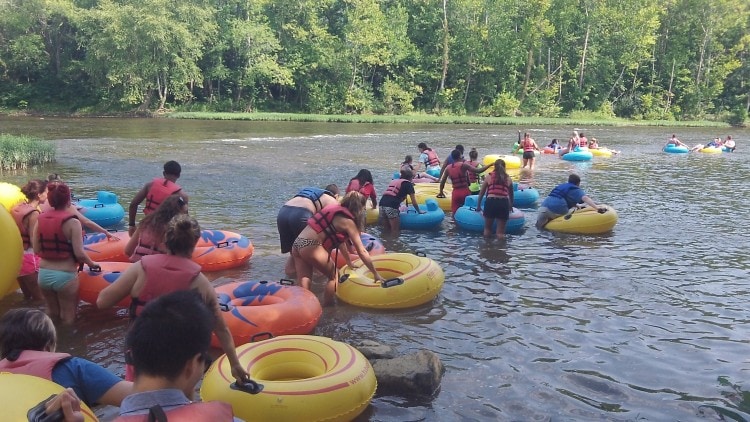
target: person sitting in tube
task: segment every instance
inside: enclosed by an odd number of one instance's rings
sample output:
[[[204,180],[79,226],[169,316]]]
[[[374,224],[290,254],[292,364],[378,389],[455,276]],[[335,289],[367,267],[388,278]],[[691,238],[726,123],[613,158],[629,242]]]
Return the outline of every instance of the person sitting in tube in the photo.
[[[600,214],[606,212],[606,207],[601,207],[580,188],[581,178],[576,174],[571,174],[568,178],[568,182],[556,186],[544,200],[540,206],[536,226],[540,231],[550,221],[566,214],[580,203],[584,203],[598,210]]]

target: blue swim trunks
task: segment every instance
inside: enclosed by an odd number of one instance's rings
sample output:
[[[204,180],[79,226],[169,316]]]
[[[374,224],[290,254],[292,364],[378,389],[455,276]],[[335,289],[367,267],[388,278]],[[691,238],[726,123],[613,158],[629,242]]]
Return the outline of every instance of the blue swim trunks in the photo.
[[[57,270],[40,268],[38,276],[38,283],[40,288],[48,290],[59,291],[72,281],[77,278],[77,273],[75,272]]]

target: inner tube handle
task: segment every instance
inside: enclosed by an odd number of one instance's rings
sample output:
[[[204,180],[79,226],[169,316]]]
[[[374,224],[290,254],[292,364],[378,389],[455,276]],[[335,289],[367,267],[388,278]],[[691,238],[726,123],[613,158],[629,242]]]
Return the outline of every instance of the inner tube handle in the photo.
[[[279,280],[279,284],[293,286],[295,282],[293,279],[286,278],[282,278]]]
[[[263,391],[264,385],[250,379],[246,379],[243,384],[238,384],[236,381],[230,384],[230,389],[240,391],[254,395],[259,393]]]
[[[387,288],[396,286],[404,284],[404,282],[403,278],[391,278],[381,283],[382,288]]]
[[[254,335],[250,338],[250,343],[253,343],[262,340],[270,339],[274,337],[272,333],[270,332],[261,332]]]
[[[341,283],[342,283],[349,279],[350,275],[351,274],[345,274],[340,276],[338,282]]]
[[[98,203],[94,205],[94,208],[104,208],[105,204],[101,203]]]

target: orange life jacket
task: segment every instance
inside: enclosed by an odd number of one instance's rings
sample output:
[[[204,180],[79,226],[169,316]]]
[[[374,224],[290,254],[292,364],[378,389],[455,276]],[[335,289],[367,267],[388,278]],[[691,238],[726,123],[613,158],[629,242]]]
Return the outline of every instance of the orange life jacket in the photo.
[[[510,193],[510,189],[512,189],[508,184],[496,183],[495,180],[495,172],[492,172],[488,177],[489,182],[488,183],[487,191],[487,195],[491,195],[501,197],[509,197]]]
[[[182,189],[179,185],[164,178],[153,178],[150,188],[146,196],[146,204],[144,210],[143,209],[144,214],[149,214],[157,209],[158,207],[167,197],[180,191]]]
[[[308,225],[317,233],[325,232],[326,237],[322,245],[326,250],[330,251],[342,243],[348,238],[348,234],[337,231],[333,223],[334,218],[338,215],[354,220],[354,217],[348,209],[338,204],[333,204],[325,207],[308,219]]]
[[[38,254],[41,258],[57,260],[67,259],[74,256],[72,245],[63,231],[62,227],[65,222],[72,218],[77,218],[75,215],[65,210],[50,209],[40,214],[37,225],[37,233],[39,238],[40,250]]]
[[[24,221],[25,218],[33,212],[39,212],[36,208],[25,202],[15,205],[11,210],[11,215],[13,216],[14,220],[20,231],[21,236],[23,243],[23,248],[27,249],[31,247],[30,237],[30,233],[27,226]]]
[[[455,163],[452,163],[447,169],[448,174],[451,179],[454,191],[455,190],[468,188],[468,184],[467,171],[463,167],[463,162],[459,162]]]

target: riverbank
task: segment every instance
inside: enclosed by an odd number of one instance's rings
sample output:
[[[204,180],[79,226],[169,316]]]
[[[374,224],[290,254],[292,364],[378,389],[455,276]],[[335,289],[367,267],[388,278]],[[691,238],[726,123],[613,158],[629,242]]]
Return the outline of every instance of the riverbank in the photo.
[[[507,125],[532,127],[537,126],[610,126],[616,127],[637,126],[676,127],[710,127],[725,128],[731,126],[724,122],[702,121],[633,120],[603,117],[590,113],[583,113],[563,118],[525,117],[492,117],[470,116],[434,115],[421,114],[407,115],[329,115],[286,113],[230,113],[208,112],[174,112],[163,115],[168,118],[183,119],[216,120],[276,121],[320,122],[327,123],[363,123],[410,124],[454,124],[477,125]]]
[[[550,118],[542,117],[494,117],[420,114],[394,115],[362,115],[354,114],[332,115],[294,113],[276,113],[266,112],[244,113],[216,112],[182,112],[178,111],[158,113],[153,112],[147,113],[49,113],[26,110],[0,110],[0,116],[66,117],[71,118],[162,118],[204,120],[219,120],[285,122],[353,123],[416,124],[500,125],[536,127],[534,126],[569,126],[580,127],[601,126],[624,127],[632,126],[647,127],[706,127],[727,128],[732,126],[725,122],[704,120],[681,121],[659,120],[634,120],[606,117],[595,113],[583,112],[572,113],[569,117]]]

